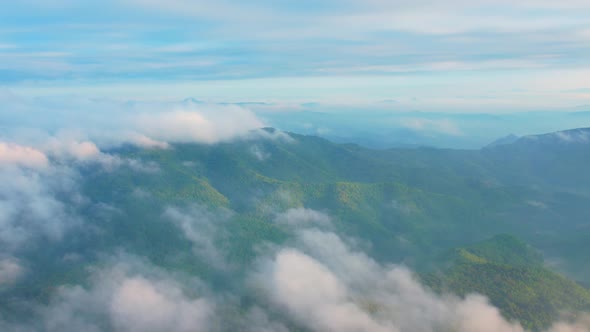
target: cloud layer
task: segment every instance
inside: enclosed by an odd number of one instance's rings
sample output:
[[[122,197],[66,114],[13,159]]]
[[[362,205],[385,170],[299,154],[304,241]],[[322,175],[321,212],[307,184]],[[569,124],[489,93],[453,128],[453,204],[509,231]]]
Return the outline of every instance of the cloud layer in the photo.
[[[100,148],[128,144],[149,148],[168,148],[170,143],[185,142],[210,144],[248,137],[252,132],[265,126],[264,122],[248,109],[238,105],[210,104],[190,101],[174,102],[160,102],[156,101],[131,103],[112,100],[97,101],[85,98],[57,98],[48,100],[31,98],[8,98],[4,101],[0,96],[0,120],[7,125],[0,137],[0,141],[15,142],[25,146],[3,143],[0,147],[0,163],[8,162],[12,160],[24,163],[44,163],[43,157],[26,147],[31,146],[51,156],[62,159],[71,158],[80,161],[102,158]]]
[[[314,331],[401,331],[524,332],[523,328],[517,323],[510,322],[503,318],[498,309],[490,304],[484,296],[473,294],[461,299],[451,295],[439,295],[423,287],[406,267],[398,266],[382,266],[360,251],[356,251],[336,234],[311,228],[298,231],[297,245],[278,249],[274,256],[263,263],[255,278],[259,286],[265,289],[270,301],[298,323]],[[588,332],[588,325],[582,321],[573,324],[561,322],[553,326],[550,331],[571,331]]]
[[[507,322],[502,318],[497,309],[488,304],[485,298],[473,295],[462,300],[451,296],[440,297],[423,288],[413,277],[410,271],[402,267],[383,267],[362,253],[353,251],[335,234],[314,230],[305,230],[300,233],[301,249],[287,248],[279,250],[261,274],[273,302],[282,307],[300,323],[315,331],[434,331],[445,330],[470,331],[523,331],[522,327]]]
[[[105,1],[89,0],[82,4],[67,0],[42,1],[18,0],[0,14],[2,60],[0,82],[35,95],[47,95],[52,90],[68,96],[74,93],[96,97],[184,97],[195,95],[227,101],[264,99],[301,100],[375,100],[389,98],[406,100],[427,99],[414,105],[448,111],[458,107],[476,109],[484,104],[493,104],[492,109],[504,108],[523,109],[572,106],[587,104],[589,99],[587,79],[589,68],[586,59],[589,48],[589,7],[584,0],[559,3],[552,1],[444,1],[425,0],[421,1],[300,1],[296,4],[264,0],[207,2],[178,0],[170,1],[148,0]],[[44,9],[32,16],[30,7]]]
[[[331,218],[324,213],[304,208],[295,208],[276,214],[275,222],[288,227],[294,236],[284,245],[270,245],[258,252],[257,263],[243,271],[219,269],[233,283],[231,287],[216,287],[184,272],[159,267],[140,256],[123,253],[104,255],[99,263],[87,267],[88,279],[82,284],[61,285],[52,294],[48,303],[28,302],[34,314],[29,321],[11,322],[0,319],[0,328],[7,331],[219,331],[229,330],[285,332],[297,327],[317,331],[342,331],[425,332],[444,331],[475,332],[525,332],[517,322],[508,322],[483,296],[474,294],[461,298],[447,294],[437,294],[421,285],[410,270],[402,266],[380,264],[359,249],[353,239],[344,238],[329,230]],[[177,226],[182,234],[193,243],[195,256],[210,262],[224,259],[223,245],[215,241],[228,227],[229,211],[212,211],[200,206],[189,206],[185,208],[169,207],[162,217]],[[25,270],[15,258],[1,258],[0,263],[0,289],[13,283]],[[578,322],[557,322],[548,332],[588,332],[588,322],[583,316]]]
[[[106,330],[121,331],[199,331],[210,330],[214,305],[199,295],[189,296],[183,286],[175,277],[148,264],[135,257],[129,256],[121,256],[111,265],[94,271],[91,283],[88,287],[76,286],[66,286],[61,288],[48,306],[38,307],[42,319],[38,322],[42,325],[36,328],[46,331],[102,331]]]

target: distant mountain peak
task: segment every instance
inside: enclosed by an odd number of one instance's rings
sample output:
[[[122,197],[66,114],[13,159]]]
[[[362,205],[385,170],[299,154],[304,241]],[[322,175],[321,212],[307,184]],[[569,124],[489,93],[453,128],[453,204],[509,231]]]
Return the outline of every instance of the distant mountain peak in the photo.
[[[186,98],[181,102],[184,104],[203,104],[204,102],[191,97],[187,98]]]
[[[558,147],[563,146],[576,146],[590,144],[590,128],[576,128],[578,129],[573,129],[542,134],[519,137],[511,135],[501,138],[487,145],[486,148],[511,147],[533,147],[535,146],[539,148],[550,146]]]
[[[590,143],[590,128],[577,128],[563,131],[559,131],[551,133],[539,135],[532,135],[523,137],[524,140],[531,141],[536,141],[546,143],[573,144],[585,144]]]
[[[262,127],[264,128],[260,128],[260,130],[270,133],[273,133],[279,130],[275,129],[277,128],[271,127]]]

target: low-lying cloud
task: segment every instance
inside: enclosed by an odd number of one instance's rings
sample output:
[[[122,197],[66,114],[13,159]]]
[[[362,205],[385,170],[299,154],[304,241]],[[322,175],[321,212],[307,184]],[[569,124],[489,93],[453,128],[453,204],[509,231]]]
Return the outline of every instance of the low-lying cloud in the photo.
[[[331,225],[331,218],[327,214],[311,209],[300,207],[296,208],[291,208],[279,214],[275,218],[275,222],[277,223],[299,228],[313,226],[318,227]]]
[[[162,331],[205,331],[210,329],[214,304],[199,294],[198,289],[200,285],[198,280],[189,281],[189,286],[177,280],[180,278],[149,264],[136,257],[123,255],[117,258],[116,262],[93,271],[89,286],[65,286],[60,288],[49,305],[40,306],[37,310],[41,318],[31,323],[34,329],[46,331]],[[190,286],[194,294],[189,296],[186,287]]]
[[[22,166],[30,168],[45,168],[48,164],[48,159],[44,153],[31,147],[10,143],[0,142],[0,166]]]
[[[75,215],[71,213],[72,207],[84,203],[76,185],[77,173],[69,168],[49,166],[43,155],[35,150],[27,149],[27,151],[36,151],[27,155],[25,159],[13,160],[13,164],[0,166],[0,229],[0,247],[4,250],[15,250],[38,236],[51,240],[59,240],[63,235],[66,229],[77,222]],[[28,166],[35,166],[35,168],[19,167],[24,164]],[[43,165],[41,169],[36,168]]]
[[[194,253],[210,265],[220,269],[225,269],[229,268],[223,248],[228,235],[225,226],[232,215],[232,212],[226,209],[211,210],[206,207],[199,205],[192,205],[184,209],[176,207],[168,207],[163,214],[163,218],[169,220],[179,228],[184,236],[192,243]]]
[[[353,251],[336,235],[315,230],[307,230],[300,234],[303,248],[283,248],[269,261],[259,276],[259,281],[265,286],[271,300],[291,316],[300,324],[315,331],[442,331],[446,330],[467,331],[524,331],[519,325],[510,323],[503,319],[498,310],[489,304],[483,296],[474,295],[461,299],[451,296],[439,296],[424,288],[416,281],[409,270],[400,266],[383,267],[362,253]]]
[[[261,244],[254,265],[238,271],[228,260],[226,251],[230,237],[232,212],[226,209],[212,209],[197,205],[167,207],[159,216],[191,244],[195,260],[213,267],[216,273],[231,281],[231,287],[213,286],[173,268],[167,270],[142,257],[120,254],[86,267],[88,278],[69,285],[56,285],[45,303],[30,299],[31,322],[8,322],[0,319],[0,329],[11,331],[219,331],[231,326],[237,330],[264,331],[287,331],[294,326],[316,331],[430,331],[521,332],[525,330],[518,323],[508,321],[481,295],[473,294],[464,298],[437,294],[424,287],[406,267],[380,263],[368,256],[351,240],[333,232],[333,219],[326,213],[302,207],[269,213],[267,222],[292,235],[286,244]],[[210,144],[238,139],[269,139],[293,142],[292,137],[279,131],[255,131],[264,125],[252,112],[237,106],[180,104],[164,111],[162,105],[138,104],[129,107],[114,103],[114,109],[99,116],[108,118],[91,125],[95,116],[85,112],[86,119],[69,109],[57,111],[60,127],[53,127],[49,118],[23,104],[20,109],[28,115],[10,120],[19,124],[0,136],[0,255],[0,289],[8,289],[33,268],[20,253],[42,243],[50,245],[63,239],[76,227],[88,225],[91,221],[80,217],[79,210],[92,204],[121,213],[117,208],[84,197],[78,183],[82,176],[79,167],[98,164],[100,172],[110,172],[123,166],[150,177],[161,171],[158,163],[120,157],[108,152],[108,147],[130,144],[148,148],[169,149],[172,142],[192,142]],[[405,126],[420,130],[429,127],[451,134],[461,134],[449,124],[412,121]],[[588,322],[581,320],[573,324],[561,322],[552,327],[551,332],[588,332]],[[253,145],[252,154],[262,162],[271,155],[258,145]],[[136,189],[134,196],[142,198],[153,194]],[[40,127],[33,121],[35,114],[42,117]],[[0,119],[8,118],[8,113],[0,109]]]
[[[221,269],[233,283],[233,287],[212,287],[202,280],[174,269],[164,269],[149,262],[143,257],[120,253],[110,257],[105,256],[101,262],[88,268],[89,279],[81,284],[58,286],[47,304],[30,303],[34,313],[30,321],[14,322],[0,321],[0,328],[7,331],[218,331],[230,329],[245,331],[288,331],[294,327],[317,331],[433,332],[438,331],[479,332],[525,332],[524,328],[516,322],[507,321],[485,297],[475,294],[462,298],[448,294],[438,294],[424,287],[407,267],[379,263],[360,250],[353,239],[344,238],[322,226],[331,223],[329,215],[311,209],[295,208],[276,215],[275,222],[286,223],[294,236],[284,245],[271,245],[258,252],[257,263],[243,271]],[[169,207],[162,217],[176,225],[185,237],[193,243],[195,252],[202,260],[223,259],[223,246],[214,240],[226,230],[231,211],[219,211],[193,205],[183,208]],[[19,262],[11,258],[2,258],[0,262],[0,287],[13,281],[23,270]],[[588,322],[583,318],[573,323],[557,322],[548,332],[588,332]],[[243,298],[248,298],[249,305],[244,305]]]
[[[264,126],[262,122],[249,110],[236,106],[230,106],[222,107],[214,105],[210,105],[202,108],[196,108],[158,113],[147,113],[137,116],[136,120],[137,131],[144,134],[148,137],[161,141],[172,142],[186,142],[213,143],[230,140],[237,137],[245,135],[250,131]]]
[[[451,295],[437,294],[421,285],[407,268],[395,265],[387,266],[378,263],[333,233],[311,228],[298,230],[296,242],[291,246],[279,248],[274,255],[262,263],[254,278],[257,285],[265,290],[264,294],[276,306],[299,324],[314,331],[443,331],[496,332],[521,332],[526,330],[516,322],[511,322],[502,317],[498,309],[491,305],[484,296],[474,294],[461,298]],[[588,332],[588,326],[583,320],[577,323],[559,322],[551,328],[551,332],[564,331]]]
[[[251,132],[264,127],[264,122],[248,109],[239,105],[189,102],[124,102],[109,100],[92,100],[65,97],[51,100],[18,98],[7,98],[0,107],[0,122],[11,125],[0,136],[0,140],[15,141],[21,144],[34,146],[41,145],[52,152],[82,158],[90,157],[98,152],[96,146],[100,148],[128,144],[152,148],[169,148],[169,143],[182,142],[212,144],[251,136]]]

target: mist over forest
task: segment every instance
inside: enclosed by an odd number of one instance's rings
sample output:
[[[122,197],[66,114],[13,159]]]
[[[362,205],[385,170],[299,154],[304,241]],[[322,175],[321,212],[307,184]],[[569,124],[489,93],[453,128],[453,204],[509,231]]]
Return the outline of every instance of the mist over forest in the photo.
[[[2,251],[0,265],[2,329],[9,331],[164,331],[291,330],[342,331],[585,331],[590,300],[587,240],[587,223],[590,177],[577,171],[589,162],[590,130],[581,129],[517,138],[478,149],[395,148],[380,150],[272,129],[253,111],[237,105],[213,105],[179,102],[172,112],[162,113],[155,103],[140,113],[112,108],[107,122],[88,122],[64,110],[57,129],[39,110],[22,108],[26,119],[4,132],[0,146],[1,179],[0,232]]]
[[[283,0],[10,0],[0,7],[0,332],[234,332],[590,332],[590,121],[590,0],[443,0]]]

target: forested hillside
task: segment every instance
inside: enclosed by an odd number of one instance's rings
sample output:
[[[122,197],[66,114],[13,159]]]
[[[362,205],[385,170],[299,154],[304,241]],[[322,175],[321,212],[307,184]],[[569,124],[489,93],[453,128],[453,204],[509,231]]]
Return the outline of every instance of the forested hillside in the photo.
[[[315,137],[284,133],[267,128],[253,138],[218,144],[175,144],[166,149],[146,149],[128,146],[109,151],[111,155],[142,165],[126,164],[111,168],[90,164],[80,165],[82,193],[94,204],[81,205],[79,212],[92,225],[44,250],[32,248],[25,253],[34,271],[13,288],[2,290],[0,306],[5,315],[21,315],[28,311],[25,299],[48,303],[57,290],[55,285],[77,284],[89,277],[89,266],[100,265],[106,256],[123,253],[141,255],[160,268],[197,277],[215,287],[241,293],[239,280],[267,249],[297,242],[300,226],[294,227],[288,213],[296,215],[300,223],[316,223],[345,239],[350,239],[379,264],[402,264],[424,276],[425,284],[438,292],[448,292],[461,296],[477,292],[487,296],[507,319],[520,321],[524,327],[536,330],[549,327],[563,310],[582,311],[589,308],[590,292],[572,280],[590,282],[590,227],[587,219],[590,214],[590,176],[581,171],[590,161],[590,144],[586,139],[589,131],[583,130],[521,138],[512,143],[477,150],[405,149],[373,150],[350,144],[337,144]],[[244,294],[243,301],[256,303],[256,295]]]

